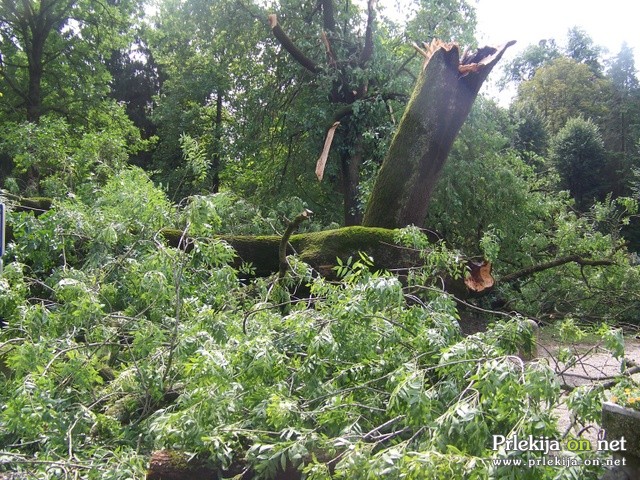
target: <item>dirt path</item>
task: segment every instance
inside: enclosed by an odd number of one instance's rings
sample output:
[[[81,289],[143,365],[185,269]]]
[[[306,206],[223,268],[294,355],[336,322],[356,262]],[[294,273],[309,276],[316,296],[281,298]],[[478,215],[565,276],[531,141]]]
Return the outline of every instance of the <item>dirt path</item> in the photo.
[[[606,382],[612,379],[621,372],[621,361],[615,359],[606,349],[589,344],[581,343],[571,345],[562,345],[545,338],[539,343],[538,358],[546,360],[559,373],[558,378],[563,386],[574,387],[596,383],[599,381]],[[595,444],[600,427],[596,424],[588,425],[572,425],[570,413],[564,401],[569,393],[565,393],[561,404],[556,410],[560,431],[565,432],[571,428],[574,435],[580,435]],[[625,339],[625,358],[640,365],[640,340],[632,336]],[[568,365],[557,361],[558,355],[562,348],[568,348],[573,352],[577,361],[574,365]],[[640,381],[640,373],[637,373],[632,377]]]

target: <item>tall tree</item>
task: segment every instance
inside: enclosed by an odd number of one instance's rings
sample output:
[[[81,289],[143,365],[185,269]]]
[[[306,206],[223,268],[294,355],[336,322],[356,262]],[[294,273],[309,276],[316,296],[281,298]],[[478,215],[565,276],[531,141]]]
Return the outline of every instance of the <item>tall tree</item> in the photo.
[[[354,5],[334,0],[323,0],[316,3],[318,8],[308,14],[304,23],[295,25],[289,20],[291,12],[286,8],[282,9],[287,21],[281,25],[275,13],[269,17],[273,35],[296,62],[310,75],[322,80],[329,104],[325,105],[327,138],[318,171],[321,177],[333,134],[339,165],[338,172],[344,203],[344,225],[351,225],[361,223],[361,199],[359,193],[363,164],[372,155],[366,148],[365,133],[371,125],[371,118],[364,119],[361,112],[377,101],[387,102],[404,97],[406,90],[396,78],[407,67],[408,59],[384,57],[390,53],[378,51],[383,44],[393,47],[401,39],[385,37],[377,28],[377,6],[375,0],[369,0],[362,15]],[[415,16],[409,20],[402,36],[420,40],[430,40],[436,35],[449,39],[453,36],[465,39],[475,24],[475,11],[464,0],[421,0],[414,3]],[[318,32],[315,47],[303,48],[301,39],[306,37],[301,28]]]
[[[157,128],[150,118],[153,108],[154,97],[159,94],[161,82],[160,73],[156,62],[148,47],[141,38],[137,38],[135,43],[125,49],[114,50],[106,65],[112,77],[110,84],[111,90],[109,96],[119,102],[123,102],[129,117],[141,131],[144,138],[148,138],[154,135]]]
[[[525,159],[530,160],[537,156],[545,155],[548,144],[548,134],[544,117],[540,114],[536,107],[530,103],[517,103],[511,106],[511,116],[513,123],[512,145]]]
[[[620,152],[623,156],[627,156],[634,148],[640,134],[640,84],[636,75],[637,71],[635,66],[633,50],[624,42],[620,51],[614,58],[607,72],[607,76],[613,85],[613,108],[611,109],[612,117],[610,129],[612,137],[611,141],[612,147],[616,152]]]
[[[258,45],[258,39],[264,36],[263,29],[255,20],[253,11],[240,2],[230,1],[213,2],[206,0],[166,0],[161,3],[148,39],[151,52],[158,63],[163,81],[152,119],[157,123],[160,142],[155,153],[155,165],[163,171],[160,180],[169,185],[174,195],[182,196],[201,190],[216,192],[220,189],[222,168],[225,158],[234,157],[232,150],[240,148],[233,124],[243,124],[241,99],[247,92],[255,89],[266,76],[262,68],[260,55],[264,55],[264,45]],[[197,141],[206,171],[201,175],[185,162],[181,151],[183,134]],[[259,112],[250,120],[259,122]]]
[[[578,27],[573,27],[568,31],[567,40],[567,45],[565,51],[567,56],[579,63],[587,65],[593,73],[599,76],[602,74],[602,66],[600,60],[602,52],[602,48],[594,43],[591,37],[582,29]]]
[[[537,44],[528,46],[517,56],[504,66],[504,74],[501,81],[502,85],[512,82],[518,84],[524,81],[530,80],[538,69],[548,64],[552,61],[561,56],[561,52],[554,39],[542,39]]]
[[[503,55],[506,49],[516,42],[510,42],[498,48],[484,47],[475,52],[460,56],[459,47],[455,44],[445,44],[434,41],[421,52],[425,58],[424,67],[376,180],[363,222],[364,226],[377,226],[389,228],[400,228],[411,224],[423,226],[431,198],[454,141],[471,108],[480,88],[490,72]]]
[[[127,30],[140,5],[140,0],[95,1],[91,0],[0,0],[0,91],[5,92],[4,113],[15,119],[37,122],[44,113],[54,111],[67,116],[81,115],[88,102],[95,101],[108,92],[109,75],[104,65],[112,50],[128,43]]]
[[[571,118],[559,132],[553,140],[551,150],[551,157],[560,175],[562,187],[568,189],[575,200],[578,208],[584,211],[590,207],[594,200],[602,200],[608,191],[608,185],[603,181],[606,157],[604,146],[598,127],[591,121],[580,118]]]
[[[154,112],[161,141],[155,156],[161,165],[171,166],[172,178],[168,175],[162,180],[175,186],[184,177],[186,165],[180,151],[179,135],[184,132],[197,139],[205,151],[206,162],[212,167],[219,151],[221,183],[261,202],[293,196],[301,197],[330,221],[338,220],[337,209],[342,203],[344,224],[353,224],[359,221],[370,178],[376,171],[419,68],[419,62],[407,39],[408,33],[401,27],[377,28],[377,7],[373,1],[360,8],[356,2],[333,0],[314,2],[281,2],[278,12],[266,12],[258,3],[247,0],[223,2],[165,0],[161,5],[151,46],[166,78]],[[438,34],[467,39],[475,26],[471,8],[461,9],[466,0],[431,0],[416,2],[416,14],[425,7],[439,10]],[[322,182],[314,182],[314,166],[322,152],[327,132],[337,122]],[[184,183],[179,195],[190,194]],[[210,184],[204,190],[213,191]]]
[[[608,112],[607,101],[609,97],[611,86],[608,80],[596,76],[589,66],[567,57],[559,57],[547,65],[537,70],[533,78],[520,85],[516,102],[533,104],[543,116],[547,120],[550,132],[553,136],[563,127],[570,117],[582,116],[593,119],[599,126],[603,125]]]

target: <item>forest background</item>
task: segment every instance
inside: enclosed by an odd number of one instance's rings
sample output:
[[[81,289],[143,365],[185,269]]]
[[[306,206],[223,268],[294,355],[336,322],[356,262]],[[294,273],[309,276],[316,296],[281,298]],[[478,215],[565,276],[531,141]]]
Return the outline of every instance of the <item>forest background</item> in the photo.
[[[331,281],[294,255],[286,281],[255,277],[255,265],[239,262],[232,248],[214,236],[280,234],[304,207],[315,213],[300,229],[309,232],[360,224],[378,172],[423,63],[412,44],[437,38],[476,48],[474,4],[461,0],[416,0],[405,23],[386,18],[372,0],[365,4],[334,0],[264,3],[245,0],[162,0],[149,15],[139,0],[2,0],[0,6],[0,192],[8,208],[10,234],[0,284],[1,344],[0,468],[41,478],[143,478],[151,452],[162,448],[183,452],[222,472],[268,478],[292,470],[311,478],[379,478],[401,474],[416,479],[451,471],[474,478],[559,478],[557,469],[541,466],[527,471],[490,462],[515,453],[491,450],[491,434],[560,435],[551,410],[566,400],[581,419],[594,420],[606,391],[601,385],[573,390],[567,401],[549,366],[518,361],[515,354],[534,347],[530,321],[553,325],[568,338],[596,332],[615,357],[624,358],[622,327],[637,328],[640,303],[638,196],[640,188],[640,88],[632,50],[625,45],[608,57],[581,28],[570,28],[565,39],[548,39],[531,46],[492,74],[518,90],[508,109],[480,95],[455,143],[423,224],[429,233],[411,226],[393,233],[394,241],[419,254],[423,264],[404,275],[376,270],[366,252],[339,260]],[[456,299],[441,288],[447,278],[464,275],[464,259],[483,259],[492,263],[497,285],[480,299]],[[166,227],[178,228],[195,243],[189,252],[167,246],[160,232]],[[459,324],[480,310],[490,329],[463,337]],[[338,122],[322,182],[314,172],[329,130]],[[562,475],[594,475],[602,470],[579,464]],[[282,45],[285,37],[293,41],[298,53]]]

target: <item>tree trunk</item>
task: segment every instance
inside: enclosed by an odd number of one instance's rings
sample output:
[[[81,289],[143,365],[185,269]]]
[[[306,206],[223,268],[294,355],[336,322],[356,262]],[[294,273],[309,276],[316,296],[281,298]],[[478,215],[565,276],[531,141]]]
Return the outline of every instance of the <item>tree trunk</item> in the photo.
[[[374,51],[373,35],[375,16],[375,0],[367,0],[367,24],[362,45],[343,45],[342,48],[346,50],[360,51],[360,56],[352,55],[347,59],[337,58],[334,43],[339,44],[343,42],[335,33],[336,25],[334,0],[319,0],[318,5],[322,8],[324,30],[321,36],[326,52],[326,64],[321,65],[306,55],[282,29],[275,14],[269,15],[268,19],[274,36],[286,51],[302,66],[311,73],[318,74],[323,72],[332,76],[331,90],[328,95],[330,102],[341,107],[334,114],[330,125],[337,121],[344,122],[342,127],[337,131],[336,136],[341,138],[345,151],[339,155],[341,180],[338,190],[343,194],[344,226],[360,225],[362,216],[358,198],[360,176],[359,172],[363,157],[362,133],[358,131],[358,123],[349,118],[352,114],[355,102],[366,98],[369,85],[365,75],[363,80],[354,81],[353,69],[367,70]],[[353,124],[345,128],[348,122]],[[328,150],[322,154],[328,155]]]
[[[362,215],[359,206],[359,201],[358,196],[360,180],[359,173],[363,155],[362,148],[362,137],[360,133],[355,133],[356,138],[353,141],[353,152],[346,151],[341,154],[342,183],[344,203],[344,226],[361,225]]]
[[[412,224],[422,227],[434,188],[456,137],[470,110],[480,88],[489,73],[513,41],[499,48],[485,47],[472,54],[466,54],[460,59],[458,46],[434,41],[431,45],[425,45],[426,50],[418,49],[426,59],[424,67],[377,178],[364,216],[363,225],[390,228],[400,228]]]
[[[244,262],[253,266],[253,275],[266,277],[278,272],[280,277],[287,268],[283,266],[282,257],[286,254],[297,254],[298,258],[307,263],[325,278],[336,280],[337,258],[346,263],[349,257],[357,259],[360,253],[365,253],[373,259],[373,269],[393,271],[401,277],[408,274],[411,269],[418,268],[425,263],[420,251],[400,246],[395,243],[396,231],[382,228],[370,228],[358,226],[353,226],[332,230],[290,235],[286,252],[279,251],[282,245],[282,238],[278,236],[239,236],[223,235],[212,237],[224,241],[233,247],[237,255],[233,266],[238,269]],[[486,293],[493,287],[494,281],[489,263],[461,259],[462,265],[470,274],[462,278],[452,279],[443,273],[446,290],[459,298],[466,298],[473,294]],[[180,230],[165,228],[160,231],[170,246],[188,251],[193,248],[193,241]]]
[[[27,121],[35,123],[38,123],[42,114],[42,93],[41,88],[43,72],[44,72],[43,59],[45,42],[50,30],[44,28],[39,29],[32,29],[31,50],[27,50],[28,62],[28,70],[29,74],[26,106],[27,114]]]
[[[218,89],[216,97],[216,112],[214,130],[214,149],[211,167],[211,193],[218,193],[220,185],[220,177],[219,179],[222,145],[222,115],[223,99],[222,92]]]

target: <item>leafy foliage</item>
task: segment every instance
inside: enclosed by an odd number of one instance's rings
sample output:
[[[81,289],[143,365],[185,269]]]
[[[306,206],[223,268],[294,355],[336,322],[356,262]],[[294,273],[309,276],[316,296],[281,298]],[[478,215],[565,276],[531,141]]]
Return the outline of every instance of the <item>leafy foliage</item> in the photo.
[[[133,126],[120,105],[105,102],[99,108],[86,112],[90,122],[88,127],[79,127],[57,117],[46,115],[41,118],[39,123],[23,122],[19,123],[7,122],[1,128],[0,154],[12,158],[13,170],[5,183],[13,193],[31,195],[41,193],[53,197],[60,197],[70,194],[78,194],[84,196],[92,196],[94,189],[102,185],[113,175],[123,169],[127,162],[130,154],[147,147],[148,142],[142,141],[138,130]]]
[[[52,209],[34,217],[7,196],[12,240],[7,246],[0,288],[0,471],[34,478],[143,479],[149,454],[159,448],[183,450],[228,472],[250,469],[258,478],[272,478],[277,472],[299,470],[311,479],[410,478],[591,478],[601,473],[597,467],[573,466],[562,470],[540,464],[526,470],[504,461],[541,461],[542,453],[493,449],[493,435],[560,438],[553,410],[562,400],[556,374],[545,360],[524,361],[536,348],[531,318],[557,322],[560,334],[582,339],[582,324],[595,324],[603,346],[617,359],[624,358],[624,339],[616,324],[636,323],[640,315],[640,271],[625,242],[637,212],[637,193],[627,185],[638,158],[638,88],[633,61],[624,50],[608,65],[585,33],[575,29],[564,51],[551,40],[532,48],[509,70],[510,80],[521,81],[519,96],[510,112],[480,98],[454,147],[427,222],[441,240],[434,244],[415,226],[396,232],[396,243],[418,252],[423,265],[402,274],[372,270],[375,260],[362,253],[337,264],[332,282],[292,255],[285,279],[253,278],[251,264],[235,268],[235,251],[212,234],[280,234],[299,211],[310,206],[321,220],[302,227],[312,231],[335,225],[347,186],[344,167],[360,161],[353,215],[366,200],[417,68],[406,40],[427,40],[434,35],[473,44],[474,10],[464,1],[410,1],[407,25],[385,23],[353,2],[280,2],[278,14],[294,42],[323,69],[312,76],[295,63],[268,31],[263,3],[164,0],[137,42],[145,54],[125,53],[136,2],[45,1],[59,20],[45,44],[40,111],[24,123],[27,49],[15,13],[35,2],[0,3],[2,119],[0,153],[2,187],[18,196],[44,193],[53,197]],[[499,285],[485,298],[469,300],[465,308],[484,311],[487,330],[464,336],[460,327],[470,313],[440,286],[465,275],[466,259],[490,259]],[[578,420],[597,420],[604,389],[580,387],[565,400]],[[129,165],[129,155],[155,143],[142,140],[124,111],[159,138],[149,173]],[[340,119],[324,184],[315,183],[312,168],[329,125]],[[167,247],[159,231],[164,227],[179,228],[195,242],[189,252]],[[358,62],[370,17],[374,53],[363,66]],[[148,87],[136,99],[125,96],[121,84],[138,80]],[[625,384],[613,391],[636,403],[637,391]],[[320,32],[325,31],[333,52],[344,64],[333,66]],[[107,62],[115,78],[110,94],[127,105],[109,101]],[[321,14],[335,3],[333,31]],[[562,349],[561,361],[576,363],[576,355]],[[211,195],[218,172],[223,192]],[[499,317],[486,312],[503,304]],[[288,291],[293,284],[308,297]]]
[[[112,49],[126,47],[130,25],[139,12],[141,2],[137,0],[122,0],[115,2],[98,2],[83,0],[26,0],[21,2],[6,1],[0,2],[0,48],[2,55],[0,62],[0,89],[7,97],[3,99],[2,113],[17,121],[25,120],[37,123],[43,114],[57,112],[81,120],[86,109],[96,105],[108,91],[109,73],[102,62]],[[16,112],[23,112],[16,117]]]
[[[580,118],[575,118],[569,120],[554,139],[551,149],[551,157],[559,173],[562,187],[568,189],[576,201],[577,206],[582,209],[589,206],[596,199],[603,199],[606,187],[601,183],[605,167],[605,149],[597,127],[594,123]]]
[[[376,478],[400,475],[424,479],[424,465],[431,465],[434,477],[451,470],[470,479],[512,475],[515,467],[495,467],[491,460],[536,455],[492,450],[492,435],[559,435],[550,410],[559,400],[559,386],[545,362],[522,363],[515,354],[534,347],[530,323],[519,317],[497,323],[487,331],[463,338],[454,301],[440,290],[422,290],[423,280],[441,268],[456,269],[457,256],[444,249],[432,250],[425,236],[414,228],[400,233],[404,243],[424,250],[425,272],[416,271],[406,288],[393,273],[371,272],[368,256],[339,265],[339,282],[329,282],[304,269],[312,300],[293,303],[282,313],[268,278],[240,284],[238,272],[229,266],[235,254],[227,245],[197,235],[207,230],[203,217],[188,213],[187,231],[194,233],[195,247],[189,254],[167,247],[156,237],[159,227],[181,220],[163,195],[139,169],[127,169],[112,177],[91,204],[69,198],[39,217],[11,212],[15,241],[8,247],[10,260],[2,276],[0,313],[8,325],[1,331],[0,355],[4,363],[0,418],[3,465],[14,471],[46,478],[78,472],[87,478],[143,478],[145,466],[144,457],[153,448],[179,448],[211,459],[222,469],[246,463],[263,479],[288,466],[304,470],[312,478],[329,478],[326,462],[332,461],[335,478]],[[530,478],[556,478],[557,470],[535,466]],[[219,221],[235,208],[222,201]]]

